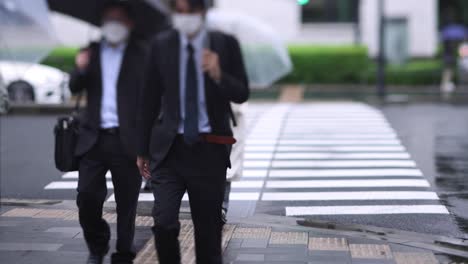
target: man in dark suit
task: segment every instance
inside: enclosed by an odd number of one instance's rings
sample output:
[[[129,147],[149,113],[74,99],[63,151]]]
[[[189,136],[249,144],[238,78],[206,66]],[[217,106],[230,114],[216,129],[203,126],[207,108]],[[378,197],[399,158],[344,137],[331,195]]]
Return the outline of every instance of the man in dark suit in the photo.
[[[204,0],[172,0],[174,30],[162,33],[152,41],[148,64],[146,81],[140,103],[141,111],[138,117],[138,138],[140,138],[138,164],[141,174],[152,181],[155,201],[154,212],[155,225],[153,229],[155,236],[156,247],[161,264],[180,264],[180,257],[178,237],[180,229],[179,211],[184,192],[188,194],[195,233],[197,264],[222,264],[221,237],[222,229],[221,210],[226,179],[226,171],[230,164],[229,156],[231,145],[235,141],[232,135],[230,102],[241,103],[245,102],[249,96],[248,82],[238,41],[234,37],[218,32],[208,32],[204,23],[207,6]]]
[[[143,83],[142,64],[146,55],[146,47],[132,37],[131,32],[133,26],[131,8],[122,2],[110,2],[104,7],[102,24],[103,40],[98,43],[93,43],[77,55],[76,69],[71,76],[70,88],[73,93],[87,91],[87,108],[84,114],[77,144],[76,155],[80,156],[77,204],[79,209],[79,218],[90,253],[88,263],[102,263],[109,249],[110,227],[102,217],[103,205],[107,195],[106,174],[110,169],[117,207],[117,252],[112,255],[112,263],[133,263],[136,254],[133,245],[137,204],[142,178],[135,163],[137,155],[136,145],[136,112],[138,99]]]

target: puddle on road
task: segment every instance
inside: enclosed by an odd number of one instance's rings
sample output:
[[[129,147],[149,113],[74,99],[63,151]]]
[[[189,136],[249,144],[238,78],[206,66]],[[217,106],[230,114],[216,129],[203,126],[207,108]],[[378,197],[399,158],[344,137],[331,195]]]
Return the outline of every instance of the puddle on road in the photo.
[[[468,234],[468,135],[461,136],[437,136],[435,144],[435,160],[437,173],[436,180],[436,184],[439,191],[441,200],[447,205],[452,212],[461,230]]]

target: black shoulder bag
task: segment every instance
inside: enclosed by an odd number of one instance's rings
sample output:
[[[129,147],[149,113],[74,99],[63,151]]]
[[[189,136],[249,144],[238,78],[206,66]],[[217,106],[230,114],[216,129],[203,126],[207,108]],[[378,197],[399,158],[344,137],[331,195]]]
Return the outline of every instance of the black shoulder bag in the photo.
[[[78,138],[79,122],[79,116],[80,104],[82,97],[82,92],[78,96],[74,110],[71,115],[63,117],[59,117],[56,124],[54,129],[55,139],[55,163],[58,170],[62,172],[66,172],[77,171],[79,167],[79,159],[75,154],[75,150]]]

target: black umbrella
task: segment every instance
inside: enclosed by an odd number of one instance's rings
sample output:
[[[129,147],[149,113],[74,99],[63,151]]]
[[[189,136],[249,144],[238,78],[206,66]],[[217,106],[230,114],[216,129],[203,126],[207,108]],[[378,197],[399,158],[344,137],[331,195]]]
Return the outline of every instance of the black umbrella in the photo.
[[[146,38],[168,27],[168,18],[164,10],[159,9],[153,4],[148,1],[142,0],[124,0],[130,4],[135,15],[135,24],[136,22],[135,33],[141,37]],[[110,0],[47,0],[51,10],[77,18],[95,25],[100,25],[101,20],[100,16],[103,6]]]

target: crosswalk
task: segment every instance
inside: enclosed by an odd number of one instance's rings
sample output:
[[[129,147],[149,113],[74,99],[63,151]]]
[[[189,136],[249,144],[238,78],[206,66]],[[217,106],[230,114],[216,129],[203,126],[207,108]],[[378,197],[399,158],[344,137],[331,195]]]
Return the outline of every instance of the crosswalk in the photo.
[[[314,103],[307,104],[278,106],[270,111],[273,116],[283,116],[280,129],[268,115],[262,117],[262,122],[256,122],[258,127],[250,134],[247,142],[245,168],[249,170],[267,171],[258,204],[266,203],[270,206],[275,204],[283,207],[284,214],[289,216],[326,215],[441,214],[448,214],[448,210],[439,203],[439,198],[416,165],[390,125],[379,111],[367,105],[358,103]]]
[[[256,202],[258,208],[264,204],[278,208],[286,216],[360,215],[449,214],[447,208],[439,203],[439,198],[402,144],[397,135],[380,111],[365,104],[348,102],[329,103],[279,104],[250,104],[247,116],[247,135],[243,176],[241,181],[233,182],[230,197],[233,202]],[[68,173],[63,175],[61,181],[53,182],[46,186],[46,190],[76,189],[78,173]],[[149,193],[140,193],[140,202],[153,202],[153,195]],[[110,195],[108,202],[114,201],[114,196]],[[112,184],[109,179],[108,186],[112,190]],[[184,196],[185,202],[189,198]]]

